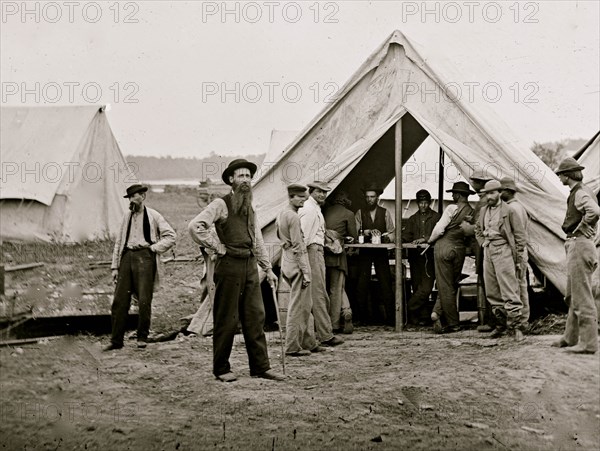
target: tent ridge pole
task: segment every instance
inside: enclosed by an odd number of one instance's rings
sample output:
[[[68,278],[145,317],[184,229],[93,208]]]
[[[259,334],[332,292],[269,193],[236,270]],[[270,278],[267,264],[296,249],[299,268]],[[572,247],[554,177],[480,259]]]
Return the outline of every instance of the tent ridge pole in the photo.
[[[395,331],[402,332],[404,327],[404,292],[403,294],[404,283],[402,261],[402,242],[401,238],[402,224],[402,123],[402,118],[395,125]]]

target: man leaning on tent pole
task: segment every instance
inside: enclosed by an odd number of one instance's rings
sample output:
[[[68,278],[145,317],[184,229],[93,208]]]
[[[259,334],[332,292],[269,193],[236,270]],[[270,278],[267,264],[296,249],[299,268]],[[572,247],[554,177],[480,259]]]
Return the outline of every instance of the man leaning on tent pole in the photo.
[[[145,348],[149,332],[151,319],[151,303],[154,289],[159,286],[159,255],[172,248],[176,239],[176,233],[159,212],[144,205],[148,188],[138,183],[127,188],[125,198],[129,199],[130,211],[124,215],[115,243],[111,268],[116,287],[111,311],[112,321],[112,330],[111,343],[103,349],[108,351],[122,348],[127,314],[130,308],[132,292],[137,294],[139,309],[139,319],[137,333],[138,348]]]
[[[580,354],[595,354],[598,349],[598,323],[597,312],[592,289],[592,275],[598,264],[594,240],[597,230],[597,225],[600,214],[600,209],[590,189],[582,184],[583,177],[582,172],[584,168],[573,158],[567,157],[560,163],[556,172],[561,182],[570,187],[570,193],[567,200],[567,211],[562,227],[567,236],[565,244],[567,263],[567,285],[565,298],[569,306],[568,316],[563,336],[551,345],[557,347],[566,347],[568,352]]]

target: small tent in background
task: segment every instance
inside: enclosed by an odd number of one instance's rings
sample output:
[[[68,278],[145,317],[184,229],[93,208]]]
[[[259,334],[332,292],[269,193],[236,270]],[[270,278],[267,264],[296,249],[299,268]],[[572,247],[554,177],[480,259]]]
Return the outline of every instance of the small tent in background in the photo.
[[[562,293],[566,287],[564,241],[565,237],[561,228],[566,200],[566,191],[554,173],[524,145],[520,145],[506,125],[485,105],[477,105],[464,98],[448,97],[447,81],[462,78],[450,78],[451,65],[440,69],[442,62],[426,56],[426,52],[399,31],[395,31],[368,58],[325,108],[299,133],[275,164],[258,176],[253,189],[258,216],[266,243],[271,245],[273,261],[280,255],[274,222],[277,214],[287,200],[286,185],[293,182],[304,183],[319,179],[329,183],[333,188],[347,191],[355,206],[360,204],[362,183],[369,181],[386,187],[396,175],[396,157],[405,164],[429,135],[443,150],[460,174],[467,180],[475,169],[484,169],[492,179],[508,175],[516,179],[520,189],[518,197],[531,216],[529,254],[532,261]],[[437,97],[422,94],[439,92]]]
[[[583,183],[589,187],[598,197],[600,193],[600,131],[579,150],[574,154],[574,158],[577,159],[580,164],[586,168],[583,171]]]
[[[127,186],[137,182],[135,175],[130,171],[111,130],[103,107],[97,106],[59,106],[55,107],[1,107],[0,142],[3,175],[0,185],[0,236],[2,240],[72,242],[105,238],[116,234],[128,204],[123,198]]]

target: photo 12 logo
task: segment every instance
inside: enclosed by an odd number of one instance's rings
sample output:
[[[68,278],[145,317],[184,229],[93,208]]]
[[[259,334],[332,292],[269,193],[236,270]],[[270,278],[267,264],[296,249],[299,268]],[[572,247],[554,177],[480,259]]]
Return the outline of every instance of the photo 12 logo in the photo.
[[[339,86],[333,82],[315,82],[305,86],[296,82],[287,82],[283,83],[270,81],[256,82],[201,82],[201,89],[202,103],[214,102],[225,103],[273,103],[282,101],[286,103],[299,103],[305,95],[316,103],[331,103],[335,101]]]
[[[497,23],[503,20],[511,20],[515,23],[535,24],[540,22],[537,17],[540,7],[539,2],[480,2],[476,1],[460,2],[449,1],[439,2],[402,2],[401,18],[402,22],[417,21],[423,23],[455,23],[464,22],[473,23],[478,22]]]
[[[48,104],[64,103],[74,104],[87,103],[91,104],[104,103],[139,103],[138,95],[140,90],[139,84],[132,82],[115,82],[105,85],[92,81],[83,83],[70,81],[56,82],[15,82],[10,81],[1,83],[2,103],[15,102],[25,103]]]
[[[69,1],[61,2],[1,1],[1,11],[2,23],[14,22],[27,23],[73,23],[77,22],[94,23],[109,21],[115,23],[135,24],[140,22],[138,16],[140,9],[138,2],[89,2]]]
[[[258,2],[216,2],[202,1],[201,23],[272,23],[278,22],[297,23],[304,19],[317,23],[338,23],[338,13],[340,8],[338,2],[280,2],[276,1]]]

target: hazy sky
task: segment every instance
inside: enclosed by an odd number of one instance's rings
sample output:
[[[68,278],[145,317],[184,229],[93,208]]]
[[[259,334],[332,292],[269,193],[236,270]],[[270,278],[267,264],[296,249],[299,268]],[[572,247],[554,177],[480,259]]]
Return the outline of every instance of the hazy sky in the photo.
[[[590,137],[600,128],[600,13],[598,1],[498,2],[285,2],[213,2],[40,2],[2,1],[1,60],[2,104],[9,105],[110,103],[109,120],[124,154],[144,155],[205,156],[212,151],[222,155],[266,152],[272,129],[301,130],[325,104],[326,99],[342,86],[378,45],[397,28],[434,55],[441,55],[454,70],[446,82],[475,83],[474,96],[497,96],[493,91],[483,92],[482,85],[492,83],[502,91],[497,102],[486,102],[527,142]]]

